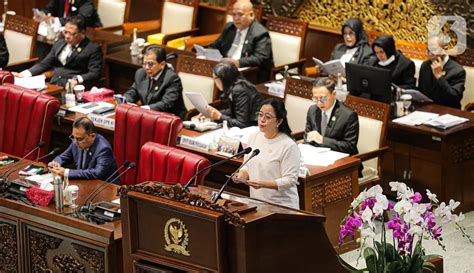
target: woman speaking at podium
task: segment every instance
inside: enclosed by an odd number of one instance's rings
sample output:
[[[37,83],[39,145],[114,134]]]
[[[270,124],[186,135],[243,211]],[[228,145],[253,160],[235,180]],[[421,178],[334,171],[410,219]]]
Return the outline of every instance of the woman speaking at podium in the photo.
[[[300,152],[297,145],[291,136],[291,131],[288,124],[287,117],[287,112],[282,101],[272,98],[264,101],[256,114],[260,131],[250,135],[248,143],[254,150],[259,149],[260,153],[253,159],[248,162],[234,178],[234,181],[244,183],[250,186],[250,197],[289,207],[299,209],[299,200],[297,188],[300,163]],[[245,160],[247,160],[250,155],[246,155]]]

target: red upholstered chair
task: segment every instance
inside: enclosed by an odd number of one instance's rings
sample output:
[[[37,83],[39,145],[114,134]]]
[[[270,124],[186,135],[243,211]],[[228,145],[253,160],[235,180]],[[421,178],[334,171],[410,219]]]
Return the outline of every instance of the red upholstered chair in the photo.
[[[138,179],[139,182],[150,181],[164,182],[178,184],[176,183],[186,184],[191,177],[199,171],[211,165],[210,164],[209,160],[204,157],[172,147],[152,142],[147,142],[141,149]],[[203,184],[204,178],[207,173],[203,172],[193,181],[194,185],[198,185]]]
[[[182,127],[182,122],[180,118],[172,114],[143,109],[137,106],[126,104],[120,104],[117,108],[115,119],[114,146],[114,152],[118,166],[122,165],[125,160],[133,161],[140,167],[139,157],[141,148],[146,142],[151,141],[170,146],[175,146],[177,141],[177,136]],[[137,171],[135,169],[130,171],[121,178],[122,183],[127,185],[136,184],[137,180]]]
[[[13,84],[14,82],[14,77],[12,73],[8,71],[4,70],[0,70],[0,84],[3,85],[5,83],[9,83]]]
[[[0,86],[0,151],[17,156],[24,156],[37,145],[42,141],[47,144],[37,152],[30,155],[28,158],[33,160],[47,153],[51,132],[54,115],[58,112],[60,103],[57,99],[51,96],[47,95],[8,83]]]

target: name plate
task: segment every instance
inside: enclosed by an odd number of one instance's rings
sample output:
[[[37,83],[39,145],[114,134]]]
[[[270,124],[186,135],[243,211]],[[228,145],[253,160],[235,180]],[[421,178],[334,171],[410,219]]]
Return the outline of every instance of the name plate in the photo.
[[[99,125],[99,126],[104,127],[108,129],[114,130],[115,126],[115,120],[114,118],[106,117],[99,115],[90,113],[90,114],[87,115],[90,120],[93,121],[96,126]]]
[[[179,142],[180,144],[188,146],[206,151],[209,151],[209,144],[197,140],[193,137],[192,137],[181,135],[180,138]]]

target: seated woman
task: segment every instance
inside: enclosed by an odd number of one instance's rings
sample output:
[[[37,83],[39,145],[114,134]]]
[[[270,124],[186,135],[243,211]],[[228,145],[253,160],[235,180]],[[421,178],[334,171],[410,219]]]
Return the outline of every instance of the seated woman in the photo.
[[[336,45],[331,55],[330,60],[340,59],[343,64],[347,63],[347,62],[359,64],[368,64],[370,58],[374,55],[368,44],[368,38],[363,26],[362,22],[357,18],[351,18],[346,21],[343,25],[341,30],[344,42]]]
[[[372,49],[376,56],[371,58],[370,63],[372,66],[380,68],[389,69],[392,75],[392,83],[404,89],[412,89],[416,88],[415,70],[415,66],[414,62],[404,56],[401,52],[396,50],[395,42],[392,36],[385,35],[381,35],[372,43]]]
[[[257,125],[257,119],[255,115],[259,108],[262,98],[260,94],[252,83],[242,79],[237,67],[233,63],[227,62],[223,62],[216,65],[213,70],[213,77],[217,88],[224,93],[221,97],[223,101],[228,103],[228,108],[220,111],[210,105],[208,108],[208,113],[212,120],[219,122],[227,121],[228,127],[236,127],[243,128]]]
[[[292,138],[290,129],[287,120],[287,113],[284,105],[281,100],[270,98],[263,102],[257,115],[258,120],[258,124],[260,131],[250,135],[248,145],[254,149],[259,149],[260,153],[239,171],[233,179],[237,182],[243,182],[250,186],[250,197],[293,208],[299,209],[299,198],[297,188],[297,182],[301,156],[298,146]],[[248,154],[245,159],[249,158]]]

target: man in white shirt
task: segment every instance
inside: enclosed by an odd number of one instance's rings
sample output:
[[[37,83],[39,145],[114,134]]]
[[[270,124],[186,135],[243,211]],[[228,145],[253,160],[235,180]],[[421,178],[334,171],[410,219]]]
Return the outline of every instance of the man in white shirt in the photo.
[[[308,111],[305,133],[305,142],[320,147],[327,147],[333,150],[353,155],[358,153],[357,145],[359,130],[359,126],[357,113],[343,104],[336,100],[335,82],[327,78],[320,78],[315,84],[313,88],[313,100],[316,104],[311,106]]]
[[[89,40],[86,36],[85,31],[86,29],[83,17],[71,17],[66,24],[63,32],[64,38],[56,42],[47,56],[42,60],[31,68],[20,73],[13,73],[17,77],[29,77],[41,74],[47,71],[54,70],[50,83],[56,85],[66,87],[69,81],[72,89],[77,84],[84,84],[87,90],[97,83],[100,78],[103,64],[102,57],[102,51],[100,45]]]
[[[234,4],[232,13],[233,21],[228,23],[219,37],[210,47],[218,49],[224,57],[222,61],[229,61],[233,63],[238,67],[252,67],[256,66],[260,68],[258,77],[259,81],[264,81],[268,80],[270,71],[273,66],[273,60],[270,36],[267,29],[256,20],[254,15],[253,6],[250,2],[244,1],[239,1]]]

